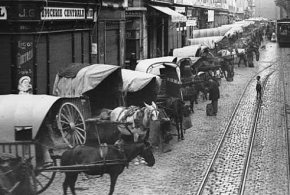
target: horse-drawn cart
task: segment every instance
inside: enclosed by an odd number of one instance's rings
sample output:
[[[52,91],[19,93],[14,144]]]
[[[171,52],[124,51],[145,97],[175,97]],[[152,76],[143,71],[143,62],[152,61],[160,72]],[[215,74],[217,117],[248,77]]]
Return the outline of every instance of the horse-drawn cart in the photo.
[[[45,95],[4,95],[0,96],[0,125],[1,123],[0,153],[6,154],[7,153],[27,159],[33,157],[34,177],[34,185],[37,185],[37,194],[45,191],[53,181],[57,171],[68,172],[85,172],[96,168],[100,169],[105,166],[124,165],[129,162],[124,162],[123,158],[108,159],[104,160],[105,158],[90,164],[60,166],[58,165],[60,157],[63,151],[78,145],[84,145],[87,141],[89,132],[95,138],[94,142],[98,145],[104,143],[100,135],[102,128],[109,129],[114,126],[116,130],[118,125],[127,126],[133,124],[125,122],[102,121],[94,116],[103,108],[111,109],[123,105],[124,101],[122,92],[123,88],[123,81],[120,67],[112,65],[97,64],[83,67],[75,71],[68,68],[65,74],[57,75],[56,78],[53,93],[57,96]],[[54,162],[51,167],[45,167],[44,164],[48,157]],[[110,138],[109,142],[114,142],[118,137]],[[101,130],[95,128],[96,124]],[[104,151],[109,150],[106,146]]]

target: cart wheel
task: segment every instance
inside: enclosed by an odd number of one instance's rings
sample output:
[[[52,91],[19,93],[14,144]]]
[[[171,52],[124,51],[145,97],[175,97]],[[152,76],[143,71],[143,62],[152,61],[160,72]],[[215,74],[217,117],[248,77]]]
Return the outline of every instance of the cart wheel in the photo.
[[[58,128],[59,127],[61,133],[64,140],[70,147],[81,144],[84,144],[86,140],[86,126],[84,118],[81,113],[79,109],[73,104],[69,102],[62,104],[57,117]]]
[[[41,170],[35,170],[35,180],[36,184],[37,194],[39,194],[45,191],[51,184],[55,177],[56,173],[57,172],[41,172]],[[53,159],[53,166],[57,166],[56,159]]]

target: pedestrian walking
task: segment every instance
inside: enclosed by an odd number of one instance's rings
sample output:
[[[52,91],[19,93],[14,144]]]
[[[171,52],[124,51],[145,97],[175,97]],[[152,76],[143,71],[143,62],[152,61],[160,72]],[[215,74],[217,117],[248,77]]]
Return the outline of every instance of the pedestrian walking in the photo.
[[[260,78],[262,77],[258,76],[257,77],[256,89],[257,95],[257,99],[261,99],[262,93],[261,95],[262,87]]]
[[[216,115],[218,111],[218,100],[220,97],[219,84],[211,78],[210,77],[208,84],[209,100],[213,101],[211,102],[213,109],[213,116],[217,116]]]

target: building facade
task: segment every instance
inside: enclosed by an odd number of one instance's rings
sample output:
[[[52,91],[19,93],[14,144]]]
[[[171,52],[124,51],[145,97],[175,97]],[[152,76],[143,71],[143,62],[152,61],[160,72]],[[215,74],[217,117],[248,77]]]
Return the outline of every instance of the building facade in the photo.
[[[0,72],[0,94],[18,93],[18,85],[22,77],[29,77],[35,94],[51,94],[55,76],[60,67],[74,62],[91,63],[91,39],[94,26],[94,12],[98,9],[99,5],[95,0],[85,2],[81,1],[53,1],[33,0],[27,1],[17,0],[4,0],[0,2],[0,7],[2,12],[0,22],[2,27],[0,31],[1,53],[0,51],[1,60],[0,65],[2,69]]]
[[[0,5],[0,38],[2,45],[0,54],[1,58],[0,85],[0,94],[18,93],[18,86],[20,79],[26,76],[30,78],[34,94],[51,94],[55,77],[59,69],[72,63],[98,63],[118,65],[124,68],[134,52],[136,60],[163,56],[167,56],[172,49],[185,46],[187,38],[192,38],[192,33],[195,29],[212,28],[231,23],[237,14],[241,19],[243,12],[250,6],[242,0],[233,1],[225,0],[126,0],[119,1],[113,0],[73,0],[60,0],[56,1],[50,0],[1,0]]]

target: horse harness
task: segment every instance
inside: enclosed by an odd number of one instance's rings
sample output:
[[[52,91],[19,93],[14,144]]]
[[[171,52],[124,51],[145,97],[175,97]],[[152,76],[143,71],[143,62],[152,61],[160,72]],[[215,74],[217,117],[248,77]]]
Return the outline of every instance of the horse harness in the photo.
[[[144,114],[146,107],[140,109],[139,107],[135,106],[131,106],[127,108],[123,107],[122,111],[119,114],[117,118],[117,122],[118,121],[126,122],[126,119],[131,116],[133,117],[133,127],[137,127],[137,129],[140,125],[144,130],[147,129],[148,129],[148,127],[146,128],[141,122],[139,123],[135,123],[135,119],[137,119],[134,115],[136,111],[141,111],[143,116],[144,116]],[[154,110],[149,110],[148,116],[149,116],[151,120],[151,116],[154,111],[157,112],[157,109],[152,109]],[[125,125],[127,130],[131,133],[129,134],[133,134],[131,130]],[[124,112],[124,114],[121,118],[121,116]]]

